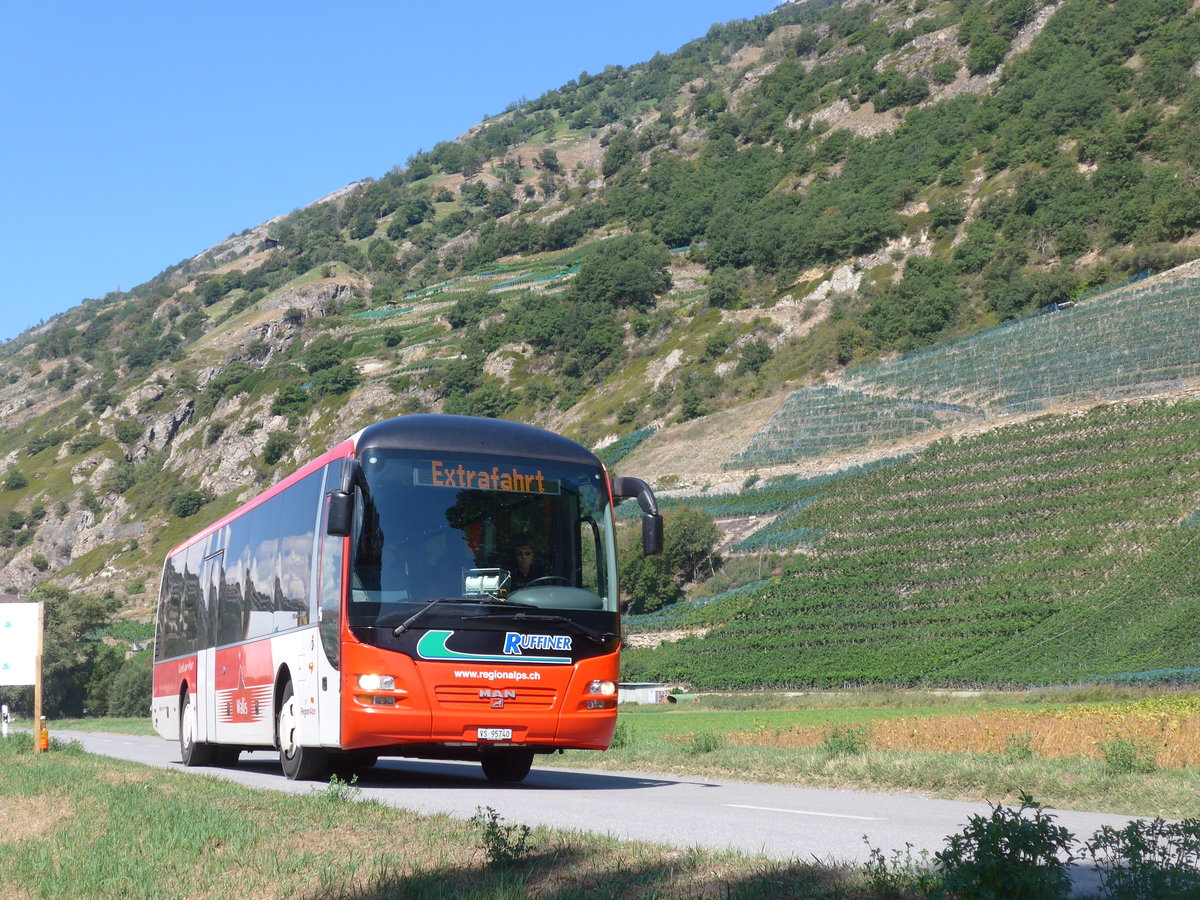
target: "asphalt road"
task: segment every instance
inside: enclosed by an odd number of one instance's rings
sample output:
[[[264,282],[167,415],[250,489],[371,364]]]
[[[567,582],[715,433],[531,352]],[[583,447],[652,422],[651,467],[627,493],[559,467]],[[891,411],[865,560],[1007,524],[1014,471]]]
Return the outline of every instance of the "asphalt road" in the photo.
[[[387,759],[358,777],[362,797],[422,813],[442,813],[468,819],[483,807],[491,807],[508,823],[551,826],[677,846],[735,850],[782,860],[811,860],[864,863],[872,846],[888,856],[910,844],[914,853],[944,849],[946,836],[961,831],[971,814],[990,815],[988,804],[934,799],[908,794],[885,794],[761,784],[706,778],[666,777],[652,774],[536,767],[519,785],[489,784],[477,764]],[[90,752],[169,769],[182,769],[178,744],[155,737],[56,731],[54,738],[78,741]],[[276,753],[243,753],[237,766],[190,769],[255,788],[306,794],[322,787],[318,782],[289,782],[280,771]],[[1119,828],[1130,820],[1125,816],[1054,810],[1057,823],[1069,829],[1080,844],[1104,824]],[[1074,876],[1077,889],[1096,891],[1095,872],[1078,866]]]

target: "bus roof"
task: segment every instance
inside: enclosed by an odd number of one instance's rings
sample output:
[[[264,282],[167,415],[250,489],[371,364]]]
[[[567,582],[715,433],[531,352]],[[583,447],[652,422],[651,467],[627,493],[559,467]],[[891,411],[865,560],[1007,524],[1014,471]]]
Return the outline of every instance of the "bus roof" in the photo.
[[[474,452],[562,461],[601,466],[600,460],[593,453],[574,441],[537,427],[505,420],[442,414],[415,414],[388,419],[366,427],[349,440],[344,441],[185,540],[168,552],[168,558],[200,539],[212,533],[329,462],[372,449],[400,449],[421,452]]]
[[[389,419],[367,427],[355,437],[356,453],[360,456],[369,449],[398,449],[422,452],[472,452],[580,463],[599,466],[601,462],[593,453],[574,441],[533,426],[504,420],[440,414],[418,414]]]

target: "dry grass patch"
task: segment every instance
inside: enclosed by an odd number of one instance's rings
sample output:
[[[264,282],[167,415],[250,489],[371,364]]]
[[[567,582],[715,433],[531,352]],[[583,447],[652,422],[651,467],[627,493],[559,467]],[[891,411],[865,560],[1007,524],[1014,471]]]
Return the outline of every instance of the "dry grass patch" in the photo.
[[[905,717],[871,723],[868,742],[871,749],[1007,755],[1025,747],[1037,756],[1049,758],[1102,757],[1102,744],[1116,740],[1136,740],[1154,752],[1157,765],[1172,768],[1200,767],[1200,696],[1170,696],[1128,703],[1075,706],[1069,709],[1032,711],[1010,710],[929,717]],[[789,748],[821,747],[829,729],[823,726],[804,726],[773,732],[740,732],[730,736],[731,742],[746,746]]]
[[[0,801],[0,819],[5,823],[0,832],[0,845],[48,835],[56,831],[75,816],[75,805],[66,798],[41,794],[32,796],[3,797]]]

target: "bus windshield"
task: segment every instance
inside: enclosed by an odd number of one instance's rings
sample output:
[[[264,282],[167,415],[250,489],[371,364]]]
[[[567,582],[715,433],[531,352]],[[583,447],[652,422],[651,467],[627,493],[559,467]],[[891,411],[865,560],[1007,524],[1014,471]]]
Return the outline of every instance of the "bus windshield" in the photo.
[[[431,453],[372,448],[364,453],[352,538],[351,585],[348,615],[350,626],[392,625],[431,601],[452,599],[476,602],[492,609],[503,604],[532,613],[543,609],[574,618],[617,613],[617,597],[613,523],[604,473],[599,467],[557,461],[461,453]]]

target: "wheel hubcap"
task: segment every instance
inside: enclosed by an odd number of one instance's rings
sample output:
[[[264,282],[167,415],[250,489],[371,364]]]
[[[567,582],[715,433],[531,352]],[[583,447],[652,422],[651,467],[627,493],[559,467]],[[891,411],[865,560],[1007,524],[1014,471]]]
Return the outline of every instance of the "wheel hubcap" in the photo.
[[[281,748],[287,757],[292,758],[297,751],[296,736],[296,719],[294,707],[294,700],[289,700],[281,710],[280,719],[280,740]]]

